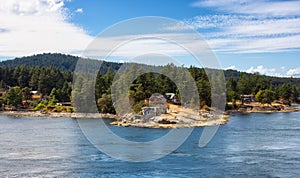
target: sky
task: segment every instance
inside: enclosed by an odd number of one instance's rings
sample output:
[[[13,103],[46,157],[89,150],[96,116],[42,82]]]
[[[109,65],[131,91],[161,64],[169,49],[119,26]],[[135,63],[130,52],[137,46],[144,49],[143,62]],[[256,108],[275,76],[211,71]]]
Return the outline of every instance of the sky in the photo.
[[[197,0],[111,0],[107,1],[81,0],[2,0],[0,6],[0,60],[9,59],[17,57],[50,52],[57,52],[81,56],[91,42],[96,39],[97,35],[118,23],[128,19],[146,16],[159,16],[178,20],[179,23],[164,27],[170,33],[162,32],[156,36],[169,35],[179,37],[188,27],[196,31],[203,37],[218,59],[223,69],[233,69],[252,73],[257,72],[268,75],[289,77],[294,76],[300,76],[300,0],[287,0],[283,1],[277,0]],[[133,55],[122,51],[116,60],[125,61]],[[120,42],[126,38],[106,38],[107,42]],[[177,49],[170,50],[165,48],[165,44],[158,47],[162,50],[167,50],[171,53],[178,53]],[[195,65],[186,58],[185,66]],[[151,41],[150,44],[159,44],[159,41]],[[141,43],[134,44],[139,46]]]

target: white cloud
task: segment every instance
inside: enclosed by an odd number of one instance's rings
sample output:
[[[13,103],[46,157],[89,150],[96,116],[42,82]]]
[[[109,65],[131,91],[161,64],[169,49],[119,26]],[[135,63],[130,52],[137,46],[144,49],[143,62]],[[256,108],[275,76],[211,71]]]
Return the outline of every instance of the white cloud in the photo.
[[[280,67],[280,69],[271,68],[267,68],[263,66],[260,66],[254,67],[253,66],[244,72],[251,73],[255,73],[257,72],[264,75],[280,77],[292,77],[290,76],[296,77],[300,77],[300,68],[296,68],[287,70],[284,66]]]
[[[21,0],[23,1],[15,0],[8,0],[0,3],[0,22],[1,26],[0,35],[0,56],[21,56],[47,52],[60,52],[64,53],[77,54],[81,53],[92,39],[83,29],[69,22],[67,10],[64,6],[64,0]]]
[[[105,56],[110,53],[112,56],[123,57],[134,57],[146,54],[155,53],[163,54],[166,53],[179,56],[182,55],[190,55],[186,49],[196,51],[199,53],[208,50],[208,45],[202,40],[196,40],[200,37],[196,34],[184,33],[163,33],[161,34],[153,34],[141,35],[143,34],[135,35],[128,35],[100,36],[95,39],[92,44],[86,52],[87,56]]]
[[[246,70],[245,71],[245,72],[250,73],[258,73],[264,75],[270,76],[283,77],[292,77],[290,76],[296,77],[300,77],[300,68],[288,69],[286,67],[282,66],[279,68],[268,68],[264,66],[260,65],[255,67],[253,66]]]
[[[248,73],[258,73],[263,75],[274,76],[279,76],[277,77],[283,76],[282,74],[278,72],[275,68],[267,68],[261,65],[260,66],[254,67],[253,66],[251,67],[247,70],[245,71]]]
[[[233,66],[226,67],[225,70],[236,70],[236,66],[233,65]]]
[[[83,8],[78,8],[78,10],[77,8],[75,12],[79,13],[83,13]]]
[[[290,76],[299,76],[300,74],[300,68],[296,68],[288,70],[287,75]]]

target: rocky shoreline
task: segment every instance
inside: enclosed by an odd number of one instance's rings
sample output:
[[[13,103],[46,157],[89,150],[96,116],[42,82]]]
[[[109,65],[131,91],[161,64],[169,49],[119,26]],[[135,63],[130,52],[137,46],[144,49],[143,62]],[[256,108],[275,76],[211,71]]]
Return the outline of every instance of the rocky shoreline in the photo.
[[[281,105],[277,106],[272,106],[268,105],[264,106],[265,105],[260,106],[254,105],[244,105],[246,106],[239,108],[241,109],[235,110],[228,110],[227,112],[228,114],[235,113],[269,113],[284,113],[295,112],[299,112],[300,110],[300,108],[289,107]],[[299,105],[295,105],[293,106],[297,106]]]
[[[49,112],[31,111],[1,111],[0,114],[5,115],[17,117],[41,117],[60,118],[64,117],[69,118],[105,118],[118,119],[119,117],[113,114],[90,113],[79,113],[73,112],[75,113],[59,112]]]
[[[196,113],[190,110],[186,109],[181,112],[177,113],[170,113],[164,114],[157,116],[147,117],[133,113],[129,113],[122,116],[118,116],[113,114],[87,113],[81,113],[51,112],[29,111],[1,111],[0,114],[5,115],[17,117],[34,117],[67,118],[110,118],[116,120],[110,123],[111,125],[127,127],[132,126],[132,127],[153,128],[182,128],[201,127],[208,126],[221,125],[226,124],[229,120],[230,114],[237,113],[265,113],[288,112],[299,112],[300,108],[287,107],[281,108],[271,107],[267,106],[265,107],[248,107],[242,108],[238,110],[230,110],[225,113],[219,114],[213,114],[213,112],[204,112]]]
[[[226,124],[229,120],[228,121],[229,116],[221,114],[222,115],[216,115],[206,112],[205,113],[195,114],[180,113],[176,114],[163,114],[159,116],[155,116],[148,118],[144,118],[140,115],[135,114],[131,113],[127,114],[122,117],[121,117],[116,121],[109,124],[113,125],[127,127],[131,126],[133,127],[156,128],[184,128],[201,127],[208,126],[221,125]]]
[[[161,114],[163,115],[149,117],[132,113],[127,114],[121,117],[114,122],[111,123],[111,125],[122,126],[127,127],[131,126],[135,127],[158,128],[180,128],[201,127],[208,126],[221,125],[226,124],[229,120],[230,114],[237,113],[245,114],[249,113],[265,113],[288,112],[299,112],[300,108],[295,108],[284,106],[273,106],[263,105],[246,105],[238,110],[229,110],[224,113],[214,114],[214,112],[197,112],[187,108],[181,108],[179,113],[175,113],[169,112],[166,114]]]

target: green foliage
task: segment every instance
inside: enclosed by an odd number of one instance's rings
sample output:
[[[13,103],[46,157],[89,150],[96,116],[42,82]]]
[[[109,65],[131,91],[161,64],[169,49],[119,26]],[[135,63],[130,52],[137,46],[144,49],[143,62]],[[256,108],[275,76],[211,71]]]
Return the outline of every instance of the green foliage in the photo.
[[[31,98],[31,92],[30,94],[31,89],[27,87],[26,87],[21,90],[22,98],[25,100],[30,100]]]
[[[263,90],[259,90],[259,91],[255,96],[255,100],[261,102],[263,99],[263,95],[264,91]]]
[[[58,103],[58,100],[56,98],[57,93],[55,88],[53,88],[49,96],[49,101],[47,107],[55,107],[56,103]]]
[[[55,106],[53,110],[53,112],[62,112],[64,108],[61,106]]]
[[[267,103],[271,104],[276,98],[275,97],[275,92],[268,89],[264,90],[260,90],[255,96],[255,99],[260,102],[263,103]]]
[[[207,111],[210,111],[210,107],[206,105],[205,105],[200,109],[203,109]]]
[[[292,88],[289,84],[285,84],[283,85],[278,88],[279,96],[280,98],[287,99],[287,100],[291,98],[293,93],[292,92]]]
[[[104,94],[103,94],[101,98],[99,98],[97,102],[98,108],[101,114],[102,113],[115,113],[115,111],[112,103],[112,99],[110,95]]]
[[[8,105],[11,105],[16,107],[17,109],[18,105],[22,104],[22,96],[20,91],[20,87],[11,87],[6,95],[6,100]]]
[[[71,113],[75,112],[74,111],[74,108],[72,107],[67,106],[65,109],[66,109],[66,112]]]
[[[206,105],[211,105],[211,94],[210,85],[209,81],[205,80],[201,80],[197,81],[197,84],[199,96],[200,101],[202,101],[202,104],[201,102],[200,107],[202,107]]]
[[[39,103],[34,109],[34,111],[38,111],[42,110],[46,108],[46,105],[42,103]]]
[[[24,65],[22,66],[33,67],[42,67],[40,68],[47,67],[54,67],[61,71],[67,71],[69,72],[74,71],[77,63],[80,58],[75,56],[68,55],[55,53],[43,53],[45,54],[40,54],[26,57],[18,58],[17,58],[13,60],[8,60],[0,62],[0,66],[10,68],[14,68]],[[111,71],[115,71],[119,69],[121,65],[120,63],[106,62],[104,61],[101,66],[100,70],[102,74],[107,73],[107,72],[110,67]],[[95,60],[88,60],[91,61],[95,62]],[[101,62],[103,61],[99,61],[97,62]]]
[[[247,76],[243,73],[242,72],[240,79],[238,81],[237,85],[237,89],[240,95],[241,94],[250,94],[252,93],[252,89],[250,89],[254,86],[250,83],[252,83],[250,78],[246,77]]]
[[[141,101],[139,102],[135,104],[134,104],[132,108],[134,112],[138,114],[142,114],[142,108],[148,106],[148,104],[143,101]]]
[[[31,100],[33,101],[30,100],[28,101],[26,102],[28,102],[30,107],[33,108],[35,108],[39,103],[39,101],[37,100]]]
[[[233,102],[239,99],[239,98],[238,94],[234,91],[228,91],[227,94],[227,100]]]

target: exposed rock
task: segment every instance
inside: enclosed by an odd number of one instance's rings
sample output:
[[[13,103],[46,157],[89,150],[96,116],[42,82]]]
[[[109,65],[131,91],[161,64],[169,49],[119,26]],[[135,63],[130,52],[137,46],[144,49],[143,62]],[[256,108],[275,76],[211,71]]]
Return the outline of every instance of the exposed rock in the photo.
[[[186,109],[182,109],[183,111],[176,114],[174,113],[163,114],[159,116],[154,116],[149,118],[145,117],[132,113],[125,114],[125,115],[121,117],[118,121],[111,123],[112,125],[123,126],[145,127],[150,128],[182,128],[199,127],[216,125],[225,124],[228,122],[227,118],[229,118],[222,115],[217,116],[216,114],[206,112],[204,113],[197,113],[191,110]]]

